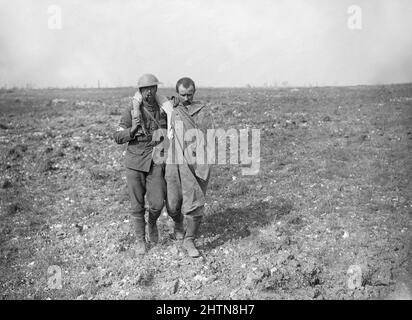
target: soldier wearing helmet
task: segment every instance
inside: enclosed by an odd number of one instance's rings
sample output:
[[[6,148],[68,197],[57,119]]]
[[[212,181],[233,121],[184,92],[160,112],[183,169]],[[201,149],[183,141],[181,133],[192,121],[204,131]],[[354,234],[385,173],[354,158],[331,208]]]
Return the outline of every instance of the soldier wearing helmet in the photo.
[[[127,143],[125,159],[127,185],[131,203],[131,216],[130,218],[132,230],[136,237],[136,253],[140,255],[146,252],[145,196],[148,203],[148,240],[153,243],[158,243],[158,231],[156,223],[163,207],[166,194],[166,186],[164,176],[165,164],[153,160],[153,155],[156,148],[162,145],[161,142],[162,138],[157,133],[163,129],[166,136],[167,121],[167,117],[165,113],[161,111],[155,97],[159,81],[153,74],[143,74],[138,81],[138,88],[143,99],[140,104],[136,106],[131,103],[124,111],[121,116],[119,127],[113,136],[115,141],[119,144]]]
[[[177,95],[168,99],[156,94],[156,98],[161,107],[168,115],[168,136],[170,140],[165,172],[165,177],[167,188],[166,206],[168,213],[173,219],[175,223],[175,233],[176,239],[183,240],[183,247],[189,256],[194,258],[199,257],[200,253],[196,246],[195,241],[198,236],[204,210],[206,191],[210,176],[210,167],[207,163],[187,160],[192,152],[196,153],[199,148],[211,147],[211,143],[206,146],[200,136],[206,137],[206,130],[215,128],[212,112],[208,111],[205,104],[193,100],[195,92],[195,84],[192,79],[185,77],[176,82],[176,91]],[[179,134],[174,133],[179,123],[183,131],[181,137],[184,137],[186,132],[194,129],[204,133],[196,137],[195,145],[192,141],[188,142],[179,138]],[[138,91],[133,98],[137,101],[141,101],[143,95]],[[175,154],[181,154],[181,161],[174,158]],[[186,220],[186,231],[183,230],[183,220]],[[210,138],[214,141],[215,137],[211,134]],[[210,152],[205,149],[204,155]]]

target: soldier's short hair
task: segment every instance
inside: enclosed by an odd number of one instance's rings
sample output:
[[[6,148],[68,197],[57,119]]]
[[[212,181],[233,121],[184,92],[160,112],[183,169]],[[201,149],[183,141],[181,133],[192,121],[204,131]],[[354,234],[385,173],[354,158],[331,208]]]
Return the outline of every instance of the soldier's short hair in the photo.
[[[179,79],[176,84],[176,91],[178,94],[178,89],[180,85],[187,89],[191,87],[189,86],[193,86],[194,90],[196,90],[194,81],[190,78],[188,77],[184,77],[180,79]]]

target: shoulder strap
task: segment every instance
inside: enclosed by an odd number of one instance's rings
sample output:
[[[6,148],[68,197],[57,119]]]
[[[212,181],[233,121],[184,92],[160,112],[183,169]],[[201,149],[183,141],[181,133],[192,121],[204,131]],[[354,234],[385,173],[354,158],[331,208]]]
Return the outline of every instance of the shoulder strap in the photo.
[[[147,115],[155,122],[159,129],[161,128],[161,126],[158,120],[155,119],[155,117],[153,117],[151,113],[142,105],[142,108]],[[160,110],[159,111],[160,113]]]

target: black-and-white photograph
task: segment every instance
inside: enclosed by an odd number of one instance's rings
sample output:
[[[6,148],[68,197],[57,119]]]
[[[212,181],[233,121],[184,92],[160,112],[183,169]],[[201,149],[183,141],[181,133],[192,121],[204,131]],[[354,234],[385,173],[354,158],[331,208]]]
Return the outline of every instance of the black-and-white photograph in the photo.
[[[158,305],[150,304],[150,314],[189,317],[197,315],[255,315],[261,300],[412,300],[411,228],[412,208],[412,2],[408,0],[222,0],[37,0],[0,0],[0,300],[159,300]],[[194,308],[190,301],[209,301]]]

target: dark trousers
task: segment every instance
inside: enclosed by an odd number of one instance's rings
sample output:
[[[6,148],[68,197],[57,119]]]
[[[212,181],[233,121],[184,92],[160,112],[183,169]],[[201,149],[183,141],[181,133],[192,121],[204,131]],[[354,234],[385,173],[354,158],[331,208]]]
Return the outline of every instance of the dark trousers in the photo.
[[[136,217],[145,215],[145,194],[149,207],[149,221],[155,222],[160,215],[166,195],[166,185],[164,177],[164,165],[159,165],[152,163],[151,167],[149,172],[140,171],[126,168],[126,179],[131,202],[131,214]]]

